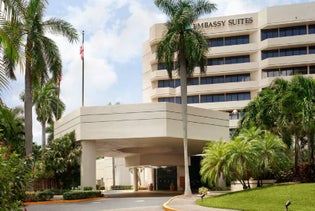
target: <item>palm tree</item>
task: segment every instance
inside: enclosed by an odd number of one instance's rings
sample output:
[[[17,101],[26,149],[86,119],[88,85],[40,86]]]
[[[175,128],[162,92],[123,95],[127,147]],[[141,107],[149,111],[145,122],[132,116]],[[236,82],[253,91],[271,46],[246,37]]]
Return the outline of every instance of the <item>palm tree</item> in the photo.
[[[205,0],[199,0],[195,1],[189,0],[155,0],[154,2],[156,6],[164,12],[170,19],[167,24],[167,31],[166,33],[157,47],[157,58],[159,62],[165,63],[169,76],[171,79],[176,56],[178,56],[178,63],[179,71],[181,87],[181,99],[182,111],[183,133],[184,156],[185,174],[185,188],[184,195],[187,196],[191,195],[188,161],[188,151],[187,128],[187,75],[193,73],[196,64],[200,67],[201,72],[203,72],[205,67],[205,56],[208,51],[207,43],[205,38],[201,32],[190,28],[190,25],[200,16],[204,14],[210,13],[216,9],[215,5]]]
[[[33,104],[35,105],[35,109],[37,116],[37,120],[41,123],[42,127],[42,150],[46,149],[45,148],[46,142],[46,123],[55,119],[58,119],[61,115],[65,109],[65,106],[63,102],[59,99],[58,94],[58,88],[56,84],[51,80],[47,83],[43,85],[45,86],[41,87],[34,87],[33,96]]]
[[[273,173],[278,171],[289,166],[287,165],[290,164],[290,159],[287,154],[287,147],[283,141],[271,132],[264,130],[254,139],[251,142],[255,151],[257,152],[257,157],[256,157],[258,165],[257,166],[256,173],[255,177],[257,178],[258,182],[257,186],[262,186],[262,179],[266,177],[268,173]]]
[[[204,156],[201,162],[201,166],[200,173],[202,181],[209,184],[211,186],[215,186],[218,182],[218,181],[221,176],[225,179],[229,179],[229,169],[227,169],[226,148],[227,142],[222,141],[224,140],[220,140],[216,142],[211,142],[206,145],[203,151]]]
[[[6,3],[12,11],[13,16],[15,17],[1,23],[0,32],[0,38],[3,51],[3,55],[4,67],[8,76],[13,79],[15,79],[14,71],[18,65],[24,63],[25,69],[25,100],[24,104],[25,118],[25,129],[26,155],[31,154],[32,150],[32,140],[33,136],[32,127],[32,100],[33,81],[37,76],[44,75],[39,71],[51,72],[55,82],[61,73],[62,66],[60,54],[57,46],[54,41],[44,35],[47,32],[52,32],[56,34],[60,34],[67,38],[71,42],[78,41],[78,36],[77,31],[67,22],[61,19],[51,18],[47,20],[43,20],[45,9],[47,4],[47,0],[7,0]]]

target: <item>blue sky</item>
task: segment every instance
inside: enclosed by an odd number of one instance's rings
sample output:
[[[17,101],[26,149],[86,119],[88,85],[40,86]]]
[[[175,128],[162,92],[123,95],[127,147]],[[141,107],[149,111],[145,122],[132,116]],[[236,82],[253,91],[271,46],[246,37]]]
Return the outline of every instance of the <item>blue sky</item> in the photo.
[[[141,103],[142,99],[142,43],[148,39],[150,26],[156,23],[164,22],[168,19],[154,6],[154,1],[142,0],[69,0],[57,1],[49,0],[46,17],[57,17],[68,21],[77,29],[81,37],[81,30],[85,31],[85,106],[107,105],[109,103],[117,103],[126,104]],[[81,106],[81,62],[79,53],[79,49],[81,42],[70,44],[60,36],[48,35],[55,40],[59,47],[63,63],[63,78],[61,82],[61,98],[66,104],[66,114]],[[246,13],[256,12],[266,7],[278,5],[289,4],[304,2],[310,2],[310,0],[268,0],[264,1],[258,0],[214,0],[210,2],[217,4],[217,11],[206,17],[212,17]],[[1,93],[3,101],[11,107],[23,105],[18,96],[24,87],[23,75],[19,75],[18,80],[14,82],[10,83],[10,90],[5,90]],[[36,117],[34,114],[34,139],[37,143],[41,143],[40,136],[40,125],[36,122]]]

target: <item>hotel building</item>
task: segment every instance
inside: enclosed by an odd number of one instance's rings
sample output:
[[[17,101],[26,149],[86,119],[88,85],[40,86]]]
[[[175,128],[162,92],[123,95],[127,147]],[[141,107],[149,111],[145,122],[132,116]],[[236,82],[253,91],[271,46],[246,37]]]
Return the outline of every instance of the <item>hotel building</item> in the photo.
[[[240,110],[246,106],[261,90],[269,86],[276,77],[288,78],[293,75],[300,74],[315,77],[315,2],[271,7],[252,13],[229,16],[201,19],[194,23],[191,27],[202,31],[207,38],[209,50],[207,54],[207,65],[205,73],[201,73],[198,67],[188,80],[188,102],[191,106],[228,112],[230,116],[230,131],[237,127],[238,120],[242,114]],[[180,84],[177,71],[173,80],[169,79],[164,63],[158,63],[156,57],[156,48],[166,30],[165,24],[156,24],[150,28],[149,40],[143,44],[143,102],[180,102]]]
[[[190,27],[202,30],[208,41],[207,65],[206,72],[201,74],[198,66],[188,80],[188,131],[191,179],[191,183],[200,181],[199,170],[200,157],[194,155],[202,154],[202,149],[209,141],[229,138],[229,131],[236,127],[243,108],[263,89],[269,86],[276,77],[283,77],[287,79],[296,74],[315,77],[315,2],[299,4],[271,7],[255,13],[200,19]],[[168,190],[170,183],[174,183],[177,190],[184,190],[184,171],[182,133],[182,123],[180,105],[176,104],[180,102],[180,83],[176,71],[174,79],[170,80],[164,65],[156,60],[156,47],[166,31],[166,24],[157,24],[151,27],[149,39],[143,45],[143,104],[88,107],[81,107],[56,122],[54,133],[56,138],[74,130],[76,134],[76,139],[81,142],[82,149],[81,170],[81,186],[95,186],[96,179],[108,187],[112,184],[121,185],[133,184],[134,188],[138,190],[139,176],[145,185],[152,183],[156,190]],[[114,159],[95,162],[96,157],[113,157]],[[136,174],[130,175],[129,169],[140,173],[139,169],[144,169],[140,175]],[[123,173],[123,166],[127,167]]]

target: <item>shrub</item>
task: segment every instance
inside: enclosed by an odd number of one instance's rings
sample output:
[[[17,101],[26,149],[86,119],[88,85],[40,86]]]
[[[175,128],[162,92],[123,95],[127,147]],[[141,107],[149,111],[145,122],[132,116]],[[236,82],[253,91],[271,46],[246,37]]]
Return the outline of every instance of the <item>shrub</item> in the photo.
[[[132,188],[132,186],[130,185],[117,185],[115,186],[111,186],[111,189],[114,190],[131,190]]]
[[[204,187],[200,187],[198,190],[198,193],[202,195],[206,195],[208,192],[208,188]]]
[[[39,201],[37,196],[36,193],[37,192],[28,192],[27,190],[25,200],[27,202],[35,202]]]
[[[93,187],[89,186],[85,186],[87,187],[83,187],[84,192],[85,191],[89,190],[93,190]]]
[[[63,195],[63,199],[66,200],[82,199],[89,198],[100,197],[102,196],[101,191],[90,190],[86,191],[78,190],[73,190],[71,191],[65,192]]]
[[[39,201],[47,201],[53,198],[54,195],[52,191],[50,190],[46,190],[42,191],[37,191],[36,194],[38,198]]]
[[[25,201],[29,202],[46,201],[47,201],[53,198],[54,195],[52,191],[50,190],[43,190],[45,191],[28,192],[26,192],[26,196]]]

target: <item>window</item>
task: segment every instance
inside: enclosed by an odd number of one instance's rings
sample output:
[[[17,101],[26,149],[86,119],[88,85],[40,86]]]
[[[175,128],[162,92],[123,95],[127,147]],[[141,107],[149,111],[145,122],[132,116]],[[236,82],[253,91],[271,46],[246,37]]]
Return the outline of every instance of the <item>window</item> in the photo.
[[[310,46],[309,49],[309,54],[315,54],[315,46]]]
[[[201,103],[214,102],[222,102],[226,101],[224,99],[224,94],[217,94],[213,95],[201,95],[200,103],[201,101]]]
[[[169,87],[174,87],[174,84],[172,80],[159,80],[158,83],[158,88]]]
[[[199,85],[199,78],[188,78],[187,81],[187,85]]]
[[[163,63],[159,63],[158,66],[158,70],[166,70],[166,65]]]
[[[214,95],[213,96],[213,102],[224,102],[225,101],[224,96],[224,94],[216,94]]]
[[[174,99],[175,101],[174,97],[161,97],[163,98],[158,98],[158,102],[169,102],[174,103]]]
[[[225,59],[225,64],[230,64],[241,63],[245,63],[250,62],[250,60],[249,55],[245,55],[247,56],[243,56],[227,57]]]
[[[279,55],[278,50],[269,50],[265,51],[262,51],[262,60],[269,58],[276,57],[280,56]]]
[[[294,48],[284,49],[280,49],[280,56],[290,56],[299,55],[303,55],[307,54],[307,50],[306,47],[302,47],[300,48]]]
[[[227,93],[226,96],[226,101],[235,101],[250,100],[250,93],[248,92],[244,92],[246,93]]]
[[[210,39],[208,42],[208,47],[214,47],[223,46],[224,45],[223,38],[212,38],[214,39]]]
[[[211,58],[213,59],[208,59],[208,64],[209,66],[216,65],[220,65],[224,64],[224,58]]]
[[[240,36],[226,37],[225,40],[225,44],[226,46],[230,45],[234,45],[247,44],[249,43],[249,35],[242,35],[244,36]]]
[[[187,98],[187,102],[188,104],[199,103],[199,96],[188,96]]]
[[[306,26],[304,25],[302,26],[288,27],[284,28],[280,28],[280,37],[291,36],[302,35],[306,34]]]
[[[266,39],[278,37],[279,36],[278,33],[278,29],[276,28],[277,29],[272,29],[262,30],[261,33],[261,39],[262,41]]]
[[[309,25],[309,29],[308,33],[311,34],[315,34],[315,25]]]
[[[220,83],[224,83],[224,76],[214,76],[210,77],[202,77],[201,80],[201,84],[211,84]]]
[[[250,74],[244,74],[240,75],[227,75],[225,78],[225,82],[239,82],[246,81],[250,81]]]
[[[315,66],[310,66],[310,74],[315,74]]]
[[[288,67],[284,68],[276,69],[263,70],[263,73],[267,73],[267,77],[271,77],[286,76],[290,76],[300,74],[304,75],[307,74],[307,67],[305,66],[301,66],[303,67]]]

